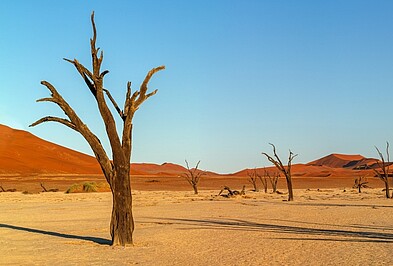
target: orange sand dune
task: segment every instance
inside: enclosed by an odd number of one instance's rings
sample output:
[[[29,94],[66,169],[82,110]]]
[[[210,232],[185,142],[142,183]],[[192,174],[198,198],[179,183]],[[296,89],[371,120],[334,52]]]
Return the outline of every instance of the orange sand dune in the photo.
[[[105,181],[100,168],[95,158],[41,139],[25,131],[13,129],[0,124],[0,183],[9,188],[16,188],[20,190],[38,191],[42,188],[38,184],[43,181],[48,187],[56,187],[64,191],[71,184],[85,181]],[[375,165],[376,159],[367,159],[360,155],[333,154],[306,164],[296,164],[292,166],[292,174],[295,179],[294,184],[296,188],[343,187],[351,186],[355,177],[364,176],[369,177],[373,184],[379,184],[377,179],[373,178],[374,174],[371,168]],[[144,190],[189,190],[189,185],[180,175],[186,172],[186,167],[170,163],[157,164],[149,163],[133,163],[131,169],[133,188]],[[249,185],[248,178],[248,172],[255,169],[246,169],[232,174],[223,175],[207,171],[199,186],[204,189],[215,189],[226,185],[239,189],[244,185]],[[275,166],[265,168],[271,174],[278,171]],[[284,180],[279,182],[279,187],[285,187]],[[370,169],[363,169],[361,165],[366,165]],[[258,168],[259,172],[263,173],[264,168]]]
[[[13,129],[0,124],[0,173],[5,174],[34,175],[38,174],[57,173],[97,174],[102,172],[95,158],[87,155],[61,146],[41,139],[25,131]]]

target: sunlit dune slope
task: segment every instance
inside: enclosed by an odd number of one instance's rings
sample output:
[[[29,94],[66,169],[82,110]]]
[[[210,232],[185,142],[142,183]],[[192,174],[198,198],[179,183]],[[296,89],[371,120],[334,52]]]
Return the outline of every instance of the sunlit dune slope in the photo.
[[[35,174],[58,173],[91,174],[100,173],[100,168],[94,157],[72,150],[50,142],[41,139],[26,131],[13,129],[4,125],[0,125],[0,174],[9,173],[25,175]]]
[[[41,139],[26,131],[13,129],[4,125],[0,125],[0,174],[16,174],[25,176],[43,174],[102,174],[101,170],[95,158],[91,156],[70,149]],[[177,176],[185,172],[187,168],[171,163],[156,164],[148,163],[133,163],[131,170],[131,175],[171,176]]]

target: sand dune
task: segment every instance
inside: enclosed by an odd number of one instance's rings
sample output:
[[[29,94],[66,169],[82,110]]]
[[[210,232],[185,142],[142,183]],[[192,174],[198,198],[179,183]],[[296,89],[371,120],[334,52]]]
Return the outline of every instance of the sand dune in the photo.
[[[25,131],[12,129],[6,126],[0,125],[0,183],[8,189],[14,188],[20,191],[36,192],[41,191],[40,182],[46,183],[47,187],[57,188],[64,191],[73,184],[87,181],[106,182],[94,157],[75,151],[41,139]],[[355,177],[364,176],[368,177],[375,188],[383,185],[373,178],[374,174],[372,169],[359,169],[358,166],[375,164],[375,159],[367,159],[360,155],[353,155],[333,154],[306,164],[294,164],[292,170],[295,188],[351,187]],[[150,163],[132,163],[131,171],[133,187],[140,190],[189,190],[189,185],[179,176],[187,170],[182,166],[171,163],[156,164]],[[247,184],[248,172],[255,169],[245,169],[232,174],[219,174],[211,172],[204,176],[200,185],[201,189],[218,189],[225,185],[238,189]],[[265,168],[271,173],[277,172],[274,166]],[[281,180],[278,187],[285,188],[285,180]],[[263,174],[263,168],[256,169]]]

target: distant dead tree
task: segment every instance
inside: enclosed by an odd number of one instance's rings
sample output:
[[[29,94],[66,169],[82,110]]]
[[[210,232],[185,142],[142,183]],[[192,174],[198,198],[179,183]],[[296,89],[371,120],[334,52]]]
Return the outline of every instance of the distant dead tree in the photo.
[[[51,97],[40,99],[36,102],[52,102],[58,105],[69,119],[50,116],[43,117],[31,125],[32,127],[47,121],[57,122],[66,126],[78,132],[83,136],[90,146],[94,153],[96,158],[111,189],[112,195],[112,212],[110,226],[110,233],[113,246],[119,245],[124,246],[133,243],[134,220],[132,210],[132,199],[130,177],[130,164],[132,145],[132,136],[133,120],[135,113],[147,99],[156,94],[157,90],[147,93],[148,89],[148,84],[152,76],[157,72],[164,69],[166,66],[160,66],[152,69],[148,72],[139,89],[132,93],[131,90],[131,82],[127,83],[126,95],[123,110],[121,110],[115,100],[104,86],[104,76],[109,73],[108,69],[101,72],[101,65],[103,61],[103,53],[96,45],[97,32],[94,20],[94,11],[91,16],[91,21],[93,32],[93,36],[90,40],[91,55],[92,61],[92,71],[89,70],[76,59],[63,59],[73,65],[84,81],[92,94],[97,104],[99,112],[105,126],[107,137],[109,141],[112,154],[112,159],[109,158],[99,139],[79,117],[73,109],[55,88],[52,84],[46,81],[41,82],[51,93]],[[114,115],[108,105],[105,96],[109,99],[120,118],[122,125],[121,138],[118,134]]]
[[[280,174],[277,172],[276,172],[271,176],[267,171],[267,175],[272,186],[272,193],[277,193],[277,187],[278,181],[280,177]]]
[[[257,186],[258,174],[255,168],[253,171],[247,171],[248,179],[249,182],[251,183],[253,187],[253,191],[258,192],[259,190]]]
[[[55,188],[51,189],[47,189],[42,182],[41,184],[40,182],[40,186],[43,188],[43,192],[57,192],[60,190]]]
[[[228,186],[224,186],[221,190],[218,195],[219,196],[228,197],[226,198],[233,197],[239,195],[245,195],[245,187],[244,185],[241,191],[235,190],[231,190]],[[227,191],[227,194],[223,194],[224,191]]]
[[[0,185],[0,188],[2,192],[16,192],[17,190],[13,188],[11,189],[4,189],[2,185]]]
[[[262,176],[260,173],[256,172],[256,174],[261,182],[264,189],[264,192],[267,193],[268,187],[267,178],[268,176],[266,175],[267,173],[266,169],[264,169],[264,173]]]
[[[376,162],[381,170],[381,171],[374,169],[373,170],[377,176],[378,177],[384,182],[385,186],[385,192],[386,198],[390,198],[389,183],[388,176],[389,178],[389,168],[390,164],[389,159],[390,161],[389,150],[389,142],[386,142],[386,151],[387,161],[385,161],[385,159],[383,155],[378,148],[378,147],[375,146],[381,160],[377,160]]]
[[[365,179],[365,177],[363,176],[356,178],[355,179],[353,187],[354,188],[358,189],[358,193],[361,193],[361,189],[364,188],[369,188],[368,183]]]
[[[195,167],[191,169],[187,160],[185,160],[186,166],[187,168],[187,172],[181,175],[182,177],[186,179],[187,182],[191,185],[193,189],[195,194],[198,194],[198,184],[202,176],[207,174],[205,172],[198,169],[200,162],[201,161],[198,161]]]
[[[285,167],[276,152],[276,149],[274,145],[270,143],[270,144],[273,148],[273,157],[268,154],[264,152],[262,154],[266,156],[269,161],[275,165],[278,170],[282,173],[283,173],[286,178],[287,185],[288,191],[288,201],[293,201],[293,189],[292,185],[291,168],[293,159],[298,155],[294,154],[290,149],[289,151],[289,155],[287,167]]]

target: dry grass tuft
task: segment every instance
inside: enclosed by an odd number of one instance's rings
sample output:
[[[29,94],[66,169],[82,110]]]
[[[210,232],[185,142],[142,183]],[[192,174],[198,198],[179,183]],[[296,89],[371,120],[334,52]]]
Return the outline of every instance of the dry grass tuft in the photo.
[[[70,187],[69,187],[65,193],[80,193],[99,192],[108,192],[111,190],[110,189],[109,185],[105,182],[95,183],[97,182],[86,182],[84,183],[74,184]]]

